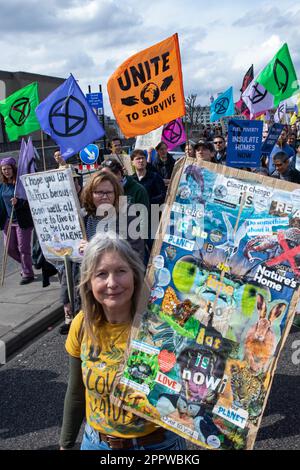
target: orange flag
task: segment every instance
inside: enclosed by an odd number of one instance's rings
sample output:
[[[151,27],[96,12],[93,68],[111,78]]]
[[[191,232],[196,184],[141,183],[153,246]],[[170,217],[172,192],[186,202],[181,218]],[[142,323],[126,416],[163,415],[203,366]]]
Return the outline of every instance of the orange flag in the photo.
[[[121,130],[126,137],[132,137],[145,134],[185,114],[185,107],[179,46],[177,33],[165,40],[130,57],[118,68],[110,78],[107,85],[111,106],[116,119]]]

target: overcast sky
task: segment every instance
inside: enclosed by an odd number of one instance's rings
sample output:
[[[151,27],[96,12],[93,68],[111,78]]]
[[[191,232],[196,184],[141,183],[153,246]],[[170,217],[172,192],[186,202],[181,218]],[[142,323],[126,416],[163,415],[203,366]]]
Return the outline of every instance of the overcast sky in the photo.
[[[100,82],[104,92],[104,105],[106,114],[111,114],[106,88],[107,79],[121,63],[131,55],[162,40],[175,33],[179,34],[185,94],[196,93],[200,104],[209,104],[209,96],[224,91],[233,84],[237,100],[243,76],[253,62],[255,74],[269,61],[284,42],[288,43],[297,73],[300,79],[300,6],[298,1],[283,0],[279,2],[259,0],[162,0],[46,0],[0,0],[0,32],[1,70],[30,72],[67,78],[72,72],[85,94],[90,84],[93,91],[97,91]]]

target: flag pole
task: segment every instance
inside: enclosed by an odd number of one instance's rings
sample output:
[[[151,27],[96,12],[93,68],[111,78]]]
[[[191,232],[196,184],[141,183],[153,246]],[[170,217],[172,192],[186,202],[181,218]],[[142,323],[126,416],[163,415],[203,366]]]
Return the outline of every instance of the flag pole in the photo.
[[[43,161],[44,171],[46,171],[46,166],[45,155],[44,144],[43,131],[41,128],[41,139],[42,149],[42,153]]]
[[[189,144],[188,128],[187,116],[186,114],[185,125],[186,140],[186,144]]]
[[[5,275],[6,267],[7,266],[8,250],[11,232],[12,223],[14,210],[14,206],[12,206],[12,209],[7,231],[6,242],[4,248],[3,259],[1,277],[1,287],[3,287]]]

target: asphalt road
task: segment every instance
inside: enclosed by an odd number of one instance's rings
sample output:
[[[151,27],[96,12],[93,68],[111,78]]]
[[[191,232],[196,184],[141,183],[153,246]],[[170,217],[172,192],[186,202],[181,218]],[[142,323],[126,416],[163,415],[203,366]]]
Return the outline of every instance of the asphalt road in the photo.
[[[68,358],[64,348],[65,337],[59,335],[57,326],[39,338],[0,368],[0,449],[29,449],[52,450],[57,449],[62,418],[64,398],[67,384],[68,366]],[[256,442],[255,449],[268,449],[277,450],[281,449],[300,450],[300,408],[298,403],[300,386],[300,330],[293,327],[281,356],[261,428]],[[298,352],[291,347],[296,345],[295,341],[299,341]],[[294,353],[297,364],[293,364],[292,357]],[[197,449],[192,445],[188,445],[192,449]]]

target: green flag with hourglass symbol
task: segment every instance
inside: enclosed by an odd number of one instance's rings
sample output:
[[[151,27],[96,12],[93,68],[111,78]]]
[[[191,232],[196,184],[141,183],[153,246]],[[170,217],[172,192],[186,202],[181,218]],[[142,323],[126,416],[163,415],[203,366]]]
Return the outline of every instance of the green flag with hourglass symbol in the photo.
[[[19,136],[24,136],[30,134],[30,133],[40,129],[40,125],[36,117],[35,110],[39,103],[38,90],[38,86],[37,81],[28,85],[12,94],[0,102],[0,112],[4,118],[5,128],[7,134],[10,141],[14,141],[18,139]]]
[[[256,80],[261,85],[274,96],[274,107],[278,106],[280,102],[287,99],[299,91],[299,86],[295,70],[289,51],[288,45],[285,43],[259,75]]]

